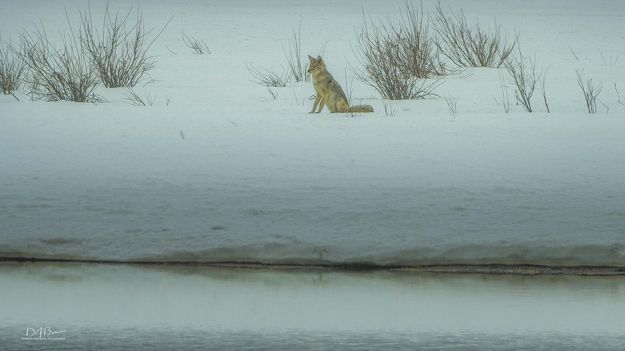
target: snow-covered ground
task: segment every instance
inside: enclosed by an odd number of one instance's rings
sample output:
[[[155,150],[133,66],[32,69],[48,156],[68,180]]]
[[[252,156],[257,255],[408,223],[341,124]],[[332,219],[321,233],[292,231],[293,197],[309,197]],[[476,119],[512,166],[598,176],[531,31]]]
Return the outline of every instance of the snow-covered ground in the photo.
[[[404,1],[210,1],[140,1],[147,24],[155,28],[173,20],[152,48],[158,62],[150,75],[152,82],[135,88],[139,94],[155,98],[152,106],[130,106],[122,89],[97,89],[108,102],[97,104],[31,102],[26,95],[0,96],[0,256],[136,260],[306,262],[364,262],[386,264],[485,263],[625,266],[625,106],[618,104],[614,84],[625,94],[625,2],[618,0],[592,1],[448,1],[442,5],[463,10],[468,19],[489,25],[494,20],[510,33],[518,32],[524,53],[535,55],[539,68],[549,69],[546,82],[552,114],[545,114],[539,91],[534,100],[536,112],[529,114],[513,104],[511,113],[503,113],[498,69],[472,69],[445,78],[436,92],[441,96],[425,100],[391,102],[396,116],[386,116],[380,95],[357,79],[350,66],[359,67],[352,49],[363,11],[374,18],[397,15]],[[310,116],[312,83],[291,83],[287,88],[273,88],[276,99],[265,88],[253,82],[246,66],[286,67],[283,51],[301,20],[303,52],[315,55],[323,49],[328,68],[345,88],[351,84],[354,102],[372,104],[377,112],[351,117],[327,113]],[[73,19],[89,5],[85,0],[43,1],[0,2],[0,35],[15,40],[22,29],[30,30],[40,19],[52,37],[65,26],[65,8]],[[585,76],[604,84],[598,115],[588,115],[574,73],[583,68]],[[180,38],[183,32],[207,42],[212,55],[193,55]],[[457,113],[451,116],[444,97],[457,98]],[[128,10],[130,2],[111,1],[111,9]],[[102,11],[104,3],[91,4],[94,15]],[[424,1],[425,11],[432,11],[436,1]]]

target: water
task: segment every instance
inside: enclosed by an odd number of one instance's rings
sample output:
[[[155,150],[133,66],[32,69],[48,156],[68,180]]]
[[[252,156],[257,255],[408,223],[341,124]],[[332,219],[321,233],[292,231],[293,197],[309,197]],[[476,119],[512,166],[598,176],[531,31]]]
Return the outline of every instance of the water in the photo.
[[[621,350],[625,337],[625,277],[484,276],[480,275],[443,275],[392,273],[345,273],[321,271],[279,271],[162,266],[158,268],[75,264],[54,265],[0,264],[1,311],[0,344],[11,350],[133,350],[377,350]],[[42,326],[57,331],[65,340],[21,340],[29,328],[36,330]]]
[[[292,350],[344,350],[353,351],[376,350],[487,350],[541,350],[558,351],[591,350],[622,350],[625,340],[625,336],[603,335],[545,334],[496,335],[482,334],[386,334],[373,332],[363,333],[326,333],[297,331],[277,333],[239,332],[227,332],[195,330],[139,329],[115,329],[111,330],[83,329],[69,340],[57,341],[18,341],[6,332],[15,330],[3,328],[4,333],[0,333],[0,342],[15,351],[28,350],[52,351],[57,350],[76,351],[88,349],[93,350],[232,350],[259,350],[263,351]]]

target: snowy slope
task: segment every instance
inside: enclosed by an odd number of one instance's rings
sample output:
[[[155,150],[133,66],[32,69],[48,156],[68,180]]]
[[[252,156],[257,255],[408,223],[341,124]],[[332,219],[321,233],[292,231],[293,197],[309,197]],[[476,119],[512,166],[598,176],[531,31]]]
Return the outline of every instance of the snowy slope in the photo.
[[[502,1],[450,1],[450,6],[462,5],[467,18],[490,24],[493,18],[511,32],[518,31],[524,52],[536,54],[538,65],[549,70],[547,85],[552,113],[546,114],[539,98],[534,99],[538,112],[529,115],[516,105],[508,115],[496,100],[502,96],[497,69],[473,69],[446,78],[437,91],[441,97],[426,100],[393,102],[395,117],[384,115],[382,101],[373,89],[356,80],[349,64],[358,67],[351,48],[364,10],[372,16],[396,15],[402,2],[387,3],[377,1],[273,2],[238,1],[142,2],[141,8],[150,26],[163,25],[172,14],[175,18],[153,47],[158,63],[150,75],[154,81],[135,90],[155,98],[154,106],[132,106],[125,101],[123,89],[98,89],[109,102],[94,104],[32,102],[22,93],[21,102],[0,95],[0,256],[138,260],[305,262],[317,261],[410,264],[455,263],[517,263],[625,266],[625,107],[617,103],[613,83],[625,90],[624,24],[625,4],[619,1]],[[376,113],[352,117],[309,113],[313,91],[311,83],[293,83],[287,88],[275,88],[275,101],[265,88],[253,83],[245,64],[278,68],[286,65],[282,50],[301,17],[304,49],[314,55],[324,46],[329,69],[345,87],[352,83],[354,102],[374,105]],[[0,3],[0,34],[16,39],[20,30],[41,19],[52,34],[64,26],[64,6],[71,14],[87,7],[87,2],[64,0],[62,5],[41,1]],[[604,84],[599,114],[588,115],[576,83],[575,70],[583,68],[586,75]],[[181,31],[205,40],[214,54],[205,56],[192,55],[181,41]],[[450,116],[444,96],[458,99],[458,113]],[[130,3],[115,1],[114,8],[127,9]],[[424,2],[429,11],[436,2]],[[94,13],[104,6],[92,4]]]

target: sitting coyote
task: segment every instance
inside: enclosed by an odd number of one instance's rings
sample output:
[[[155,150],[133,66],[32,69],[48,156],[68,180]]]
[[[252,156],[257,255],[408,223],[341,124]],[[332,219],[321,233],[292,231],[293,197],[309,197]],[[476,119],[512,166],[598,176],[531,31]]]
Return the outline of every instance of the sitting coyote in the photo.
[[[338,83],[327,70],[323,59],[319,56],[315,59],[309,55],[310,64],[308,71],[312,76],[313,83],[316,93],[316,95],[312,110],[309,112],[312,113],[317,109],[316,113],[320,113],[323,108],[326,104],[331,113],[339,112],[343,113],[350,112],[373,112],[373,107],[369,105],[365,105],[349,106],[346,95]]]

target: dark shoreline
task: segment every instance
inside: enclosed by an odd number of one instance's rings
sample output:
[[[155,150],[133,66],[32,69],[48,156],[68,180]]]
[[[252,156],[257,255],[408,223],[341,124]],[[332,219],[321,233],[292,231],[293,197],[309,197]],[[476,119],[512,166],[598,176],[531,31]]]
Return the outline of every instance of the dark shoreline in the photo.
[[[192,267],[254,269],[259,270],[313,270],[359,272],[369,272],[386,271],[416,273],[461,274],[521,275],[566,275],[589,276],[625,276],[625,267],[615,266],[569,266],[526,264],[500,264],[496,263],[482,264],[438,264],[416,265],[384,265],[368,263],[339,263],[329,262],[293,263],[241,261],[135,261],[88,259],[43,258],[25,257],[0,257],[0,263],[43,263],[76,264],[118,265],[139,266],[181,266]]]

